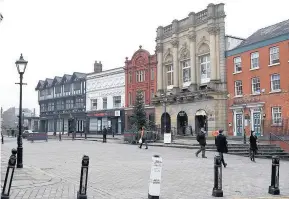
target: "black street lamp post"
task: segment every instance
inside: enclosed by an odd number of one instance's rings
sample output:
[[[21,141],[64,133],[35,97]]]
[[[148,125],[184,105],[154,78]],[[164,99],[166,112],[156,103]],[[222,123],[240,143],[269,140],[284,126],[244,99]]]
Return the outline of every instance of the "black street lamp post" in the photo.
[[[164,108],[164,133],[167,133],[167,116],[166,111],[167,113],[166,109],[167,99],[168,101],[167,96],[165,91],[165,94],[162,94],[162,96],[163,100],[162,100]]]
[[[20,85],[20,92],[19,111],[19,122],[18,126],[19,130],[17,141],[17,168],[23,168],[23,156],[22,137],[22,85],[25,85],[25,83],[23,83],[23,75],[25,72],[28,61],[25,61],[23,58],[22,53],[20,57],[15,63],[20,77],[20,83],[15,83]]]

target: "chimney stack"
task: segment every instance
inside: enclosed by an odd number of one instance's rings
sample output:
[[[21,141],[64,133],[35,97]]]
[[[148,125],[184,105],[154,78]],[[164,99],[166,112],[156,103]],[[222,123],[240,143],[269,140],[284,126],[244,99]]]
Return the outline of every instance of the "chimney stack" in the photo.
[[[96,61],[95,60],[94,67],[94,71],[95,73],[99,73],[102,72],[102,64],[100,60],[99,63]]]

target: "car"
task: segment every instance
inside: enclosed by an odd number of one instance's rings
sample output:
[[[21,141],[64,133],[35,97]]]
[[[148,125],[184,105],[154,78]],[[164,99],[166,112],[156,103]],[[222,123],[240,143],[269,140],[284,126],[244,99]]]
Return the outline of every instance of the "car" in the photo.
[[[22,134],[22,135],[23,138],[27,138],[29,134],[33,134],[34,132],[31,130],[25,130]]]

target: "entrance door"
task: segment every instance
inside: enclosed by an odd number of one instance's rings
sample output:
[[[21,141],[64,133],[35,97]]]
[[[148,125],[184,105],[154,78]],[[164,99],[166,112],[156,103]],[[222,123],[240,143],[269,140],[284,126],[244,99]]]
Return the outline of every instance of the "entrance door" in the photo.
[[[237,113],[236,116],[236,135],[238,136],[242,136],[243,132],[243,117],[241,113]]]
[[[256,135],[256,136],[260,136],[261,134],[261,116],[260,112],[254,112],[253,115],[253,120],[252,129],[255,131]]]
[[[164,132],[166,133],[170,133],[171,131],[171,119],[169,114],[167,113],[163,113],[161,117],[161,132],[164,133]]]
[[[186,129],[188,121],[188,117],[186,113],[187,112],[182,111],[178,113],[177,118],[177,128],[178,134],[183,135],[187,134],[186,133]]]

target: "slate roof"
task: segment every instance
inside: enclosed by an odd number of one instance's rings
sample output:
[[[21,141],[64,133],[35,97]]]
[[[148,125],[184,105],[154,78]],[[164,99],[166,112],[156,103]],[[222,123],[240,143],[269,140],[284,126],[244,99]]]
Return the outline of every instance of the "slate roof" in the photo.
[[[284,21],[283,21],[273,25],[260,29],[254,33],[240,44],[238,47],[246,46],[251,44],[266,40],[276,37],[286,34],[289,34],[289,19]]]
[[[64,74],[63,78],[64,77],[68,80],[66,81],[70,81],[70,80],[72,76],[73,75]]]
[[[60,82],[62,78],[63,77],[55,76],[55,80],[56,78],[57,82]]]
[[[45,82],[47,82],[47,83],[46,87],[50,87],[52,85],[53,81],[53,79],[47,78],[46,78]]]
[[[41,89],[43,86],[45,81],[41,80],[40,79],[35,89],[36,90]]]
[[[53,80],[52,86],[53,86],[58,83],[61,83],[62,77],[56,76],[55,76]]]
[[[86,74],[85,73],[75,72],[74,73],[74,74],[77,78],[82,79],[86,77]]]

